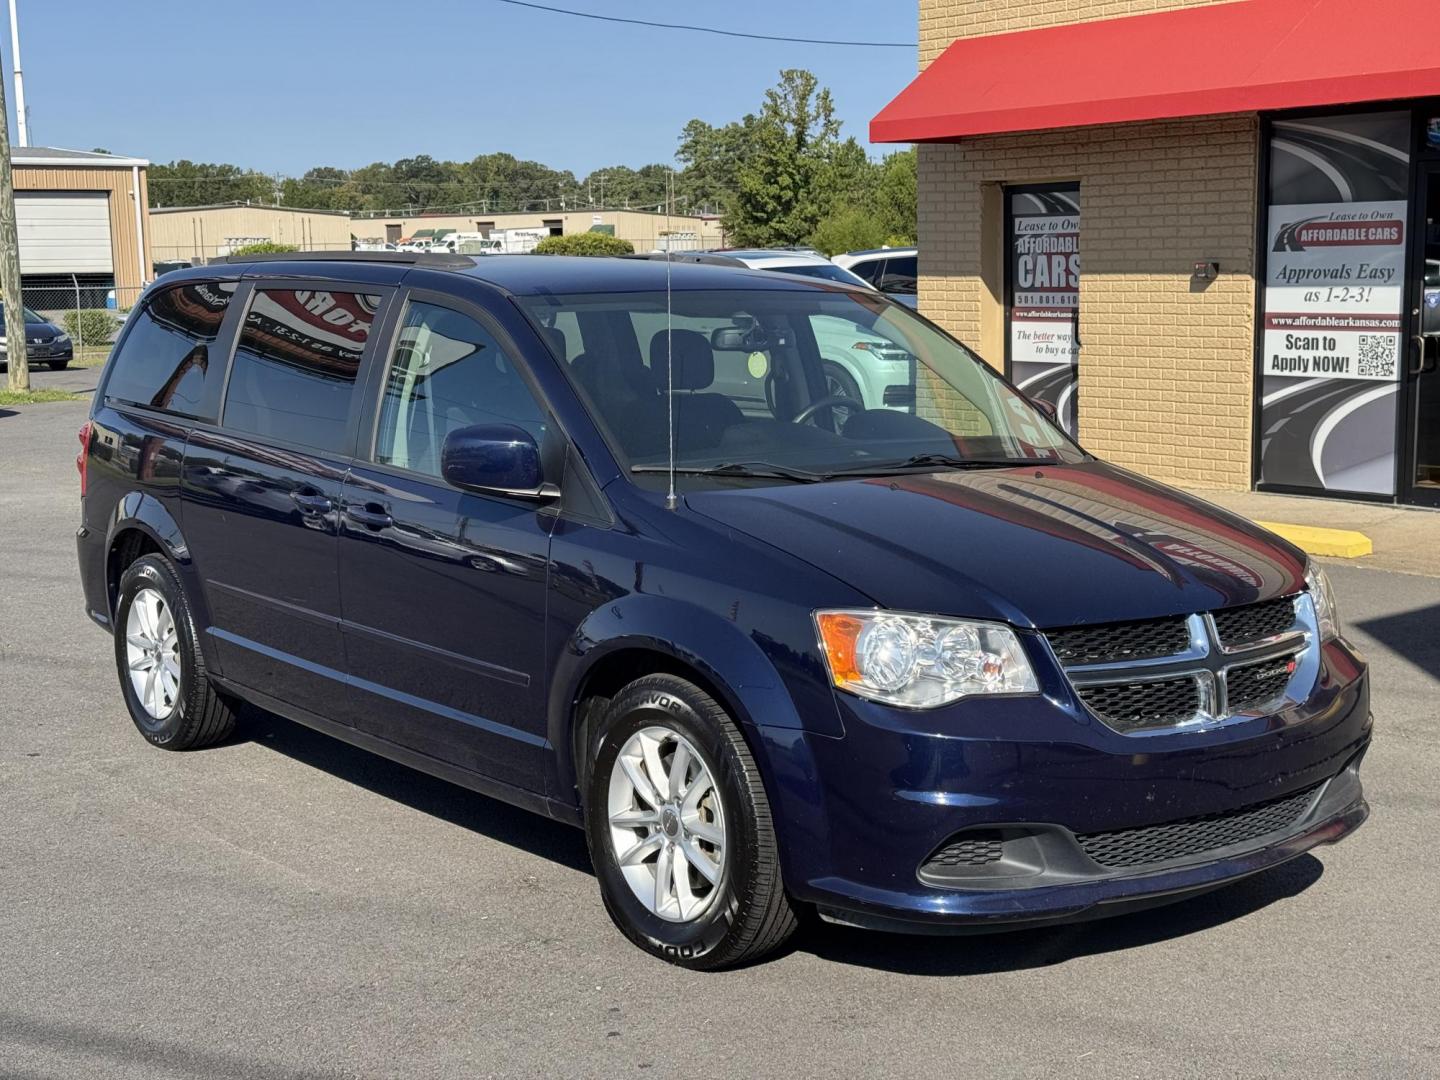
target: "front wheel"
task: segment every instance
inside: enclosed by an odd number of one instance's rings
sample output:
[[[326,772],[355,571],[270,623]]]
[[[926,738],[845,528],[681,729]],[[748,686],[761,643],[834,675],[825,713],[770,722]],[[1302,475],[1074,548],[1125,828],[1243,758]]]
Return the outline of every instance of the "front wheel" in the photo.
[[[781,946],[797,925],[781,879],[776,839],[766,796],[753,756],[733,720],[713,698],[688,681],[669,675],[654,675],[632,682],[610,702],[595,732],[586,802],[587,837],[606,909],[620,930],[638,947],[678,965],[701,971],[749,962]]]
[[[49,369],[53,371],[63,371],[69,366],[70,360],[53,360],[48,362]]]

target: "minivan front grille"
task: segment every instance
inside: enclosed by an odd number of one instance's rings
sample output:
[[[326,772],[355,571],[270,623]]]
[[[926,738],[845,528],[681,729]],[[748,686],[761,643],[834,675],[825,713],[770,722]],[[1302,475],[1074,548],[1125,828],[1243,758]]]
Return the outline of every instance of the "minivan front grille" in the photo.
[[[1063,665],[1118,662],[1174,655],[1182,652],[1189,646],[1189,631],[1184,616],[1138,622],[1078,627],[1049,632],[1047,636],[1057,657]]]
[[[1047,630],[1044,635],[1084,706],[1114,730],[1128,734],[1187,725],[1214,723],[1235,715],[1252,714],[1280,707],[1308,647],[1315,645],[1315,629],[1293,595],[1208,613]]]
[[[1283,694],[1295,669],[1296,663],[1294,656],[1284,656],[1234,668],[1227,673],[1227,710],[1232,713],[1258,711],[1276,702]]]
[[[1227,648],[1267,639],[1284,633],[1294,627],[1295,619],[1295,597],[1284,597],[1260,603],[1214,611],[1212,615],[1221,644]]]
[[[1080,688],[1079,695],[1085,705],[1118,731],[1125,731],[1177,725],[1188,721],[1200,711],[1202,705],[1198,681],[1193,675],[1170,679],[1113,683]]]
[[[1166,862],[1205,854],[1226,847],[1259,839],[1289,829],[1299,821],[1309,808],[1317,790],[1317,786],[1284,797],[1232,811],[1184,819],[1164,824],[1080,835],[1076,838],[1085,854],[1101,866],[1119,868]]]

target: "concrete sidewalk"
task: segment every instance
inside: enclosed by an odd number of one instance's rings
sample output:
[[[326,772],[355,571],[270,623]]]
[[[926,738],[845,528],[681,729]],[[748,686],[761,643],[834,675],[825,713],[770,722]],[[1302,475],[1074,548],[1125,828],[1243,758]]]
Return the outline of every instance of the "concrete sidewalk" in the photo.
[[[1196,490],[1192,494],[1241,516],[1264,523],[1283,523],[1330,530],[1349,530],[1362,533],[1373,542],[1373,554],[1345,560],[1348,564],[1440,577],[1440,511],[1426,509],[1254,492],[1235,492]]]

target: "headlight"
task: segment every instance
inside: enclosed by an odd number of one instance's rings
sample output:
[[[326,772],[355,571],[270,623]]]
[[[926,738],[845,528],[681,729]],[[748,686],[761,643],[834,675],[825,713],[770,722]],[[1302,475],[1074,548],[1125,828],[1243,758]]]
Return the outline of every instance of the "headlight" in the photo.
[[[56,344],[62,345],[70,343],[70,339],[69,335],[65,333],[61,333],[53,339]]]
[[[1325,571],[1312,561],[1307,564],[1305,579],[1315,610],[1322,642],[1339,637],[1340,626],[1333,596],[1333,590]]]
[[[875,611],[820,611],[815,614],[820,643],[834,686],[859,696],[895,705],[922,708],[944,705],[971,695],[1037,693],[1037,681],[1015,633],[1008,627],[992,623]]]

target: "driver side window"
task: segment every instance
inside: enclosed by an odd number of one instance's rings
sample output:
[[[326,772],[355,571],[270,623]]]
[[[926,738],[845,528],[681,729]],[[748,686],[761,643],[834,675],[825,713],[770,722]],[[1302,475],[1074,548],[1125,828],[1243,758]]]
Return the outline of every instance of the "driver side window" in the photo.
[[[477,424],[507,423],[520,426],[542,444],[546,417],[514,363],[491,334],[475,319],[454,310],[416,301],[408,306],[387,376],[374,453],[375,461],[438,477],[444,439],[451,431]]]

